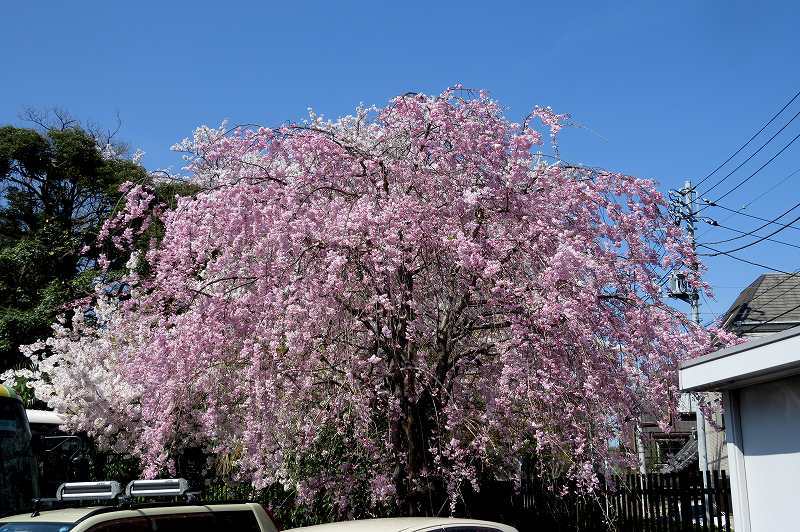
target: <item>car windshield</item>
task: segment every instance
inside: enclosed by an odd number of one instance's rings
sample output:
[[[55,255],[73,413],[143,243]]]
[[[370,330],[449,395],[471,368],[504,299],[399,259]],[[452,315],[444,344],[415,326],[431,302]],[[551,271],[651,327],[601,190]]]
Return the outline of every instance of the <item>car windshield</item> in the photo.
[[[67,532],[73,527],[72,523],[38,522],[11,522],[9,523],[0,523],[0,532]]]

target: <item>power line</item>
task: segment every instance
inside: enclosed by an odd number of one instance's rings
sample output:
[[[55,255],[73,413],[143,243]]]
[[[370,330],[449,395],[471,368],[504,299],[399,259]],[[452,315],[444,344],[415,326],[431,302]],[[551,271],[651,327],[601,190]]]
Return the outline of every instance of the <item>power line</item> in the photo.
[[[792,275],[791,273],[762,264],[739,257],[732,255],[730,251],[722,251],[709,246],[704,244],[698,243],[697,245],[704,248],[708,249],[714,252],[714,254],[698,254],[704,256],[713,256],[724,255],[741,262],[745,263],[762,268],[779,273],[787,274]]]
[[[782,271],[771,267],[755,263],[732,255],[727,255],[732,258],[768,269],[774,271],[785,274],[787,275],[778,282],[759,294],[754,295],[753,300],[762,297],[766,294],[778,288],[789,280],[800,275],[800,270],[791,273]],[[765,306],[784,296],[786,294],[795,288],[790,286],[790,288],[781,293],[764,303]]]
[[[777,289],[791,279],[800,276],[800,270],[793,272],[788,272],[733,255],[728,252],[723,252],[703,244],[698,244],[698,246],[709,249],[719,254],[727,256],[738,261],[759,267],[779,273],[785,274],[785,277],[775,284],[766,289],[765,291],[755,295],[753,299],[762,298],[767,294]],[[763,306],[766,306],[786,295],[786,294],[795,289],[794,285],[764,303]],[[787,313],[800,308],[800,304],[799,306],[789,310]],[[759,325],[769,322],[785,314],[785,313],[770,320]],[[744,332],[751,332],[753,329]]]
[[[742,207],[742,210],[747,208],[755,202],[774,190],[796,174],[800,173],[800,169],[797,169],[786,176],[766,190],[751,200]]]
[[[700,294],[703,300],[706,304],[709,309],[711,309],[711,304],[710,302],[703,291],[700,291]],[[719,320],[719,315],[715,312],[712,310],[710,310],[710,312],[704,314],[711,314],[714,316],[715,320]]]
[[[729,253],[745,249],[766,240],[771,237],[780,232],[786,229],[788,227],[780,227],[769,234],[765,236],[760,237],[754,241],[736,248],[728,250],[724,253]],[[789,225],[800,220],[800,215],[793,220],[789,224]]]
[[[670,274],[675,270],[676,266],[672,265],[661,277],[657,283],[659,286],[663,288],[665,284],[669,281]]]
[[[760,167],[725,193],[714,200],[715,202],[723,199],[741,187],[756,175],[779,156],[795,142],[800,136],[800,134],[798,134],[774,155]],[[708,207],[707,206],[699,210],[698,213]]]
[[[800,230],[800,227],[787,224],[782,224],[773,220],[771,220],[753,215],[748,213],[741,212],[737,210],[718,204],[715,202],[707,202],[707,206],[717,207],[730,212],[736,214],[768,223],[767,225],[778,225],[784,227],[793,229]],[[729,217],[724,220],[731,219]]]
[[[789,280],[800,275],[800,270],[791,273],[735,256],[727,252],[723,252],[702,244],[698,244],[698,246],[704,247],[721,254],[742,262],[787,275],[783,279],[760,294],[758,294],[752,298],[762,297],[766,294],[779,287]],[[798,309],[799,305],[765,322],[763,322],[743,333],[751,332],[757,327],[770,322],[788,313]],[[794,289],[794,287],[791,287],[763,304],[765,307]]]
[[[747,213],[742,212],[756,202],[774,190],[794,176],[800,173],[800,167],[784,177],[767,189],[746,203],[740,208],[735,210],[721,205],[714,205],[731,212],[732,213],[722,219],[719,223],[723,223],[729,220],[738,214],[745,216],[751,216]],[[701,234],[701,236],[709,232],[711,228],[706,228]],[[766,220],[755,217],[755,219]]]
[[[753,302],[757,299],[762,297],[766,294],[779,287],[784,283],[800,274],[800,269],[796,272],[789,274],[774,285],[770,287],[762,293],[754,295],[754,297],[750,300]],[[781,298],[791,291],[795,289],[795,287],[791,286],[789,288],[759,306],[766,307],[775,301]],[[777,316],[766,322],[762,322],[753,328],[769,322],[777,318]],[[738,312],[741,307],[740,306],[732,310],[731,314]],[[743,333],[752,332],[753,329],[751,329]],[[790,309],[790,311],[795,309]]]
[[[746,334],[755,330],[756,329],[774,321],[779,318],[784,316],[796,310],[800,309],[800,303],[798,305],[785,311],[778,315],[766,321],[758,323],[746,331],[743,331],[742,334]]]
[[[695,186],[696,188],[712,176],[729,162],[754,140],[759,135],[790,105],[800,96],[800,91],[798,91],[778,112],[773,115],[767,123],[766,123],[737,150],[731,156],[718,166],[710,173],[698,182]]]
[[[747,163],[764,148],[769,144],[794,121],[800,114],[799,110],[789,121],[774,134],[754,152],[737,166],[726,175],[720,179],[712,186],[708,189],[700,194],[703,195],[709,193],[720,185],[743,166]]]
[[[766,294],[779,287],[789,280],[800,275],[800,270],[789,274],[774,285],[768,288],[760,294],[756,294],[753,298],[753,300],[762,297]],[[796,288],[794,286],[790,286],[788,289],[782,292],[764,303],[762,306],[767,306],[773,302],[781,298]]]
[[[792,224],[781,224],[777,222],[780,219],[799,207],[800,207],[800,201],[798,203],[771,220],[765,222],[765,223],[749,232],[743,234],[743,235],[719,241],[711,242],[706,243],[713,245],[727,242],[740,239],[752,235],[758,231],[769,225],[778,223],[778,225],[786,225],[790,226]],[[707,223],[720,225],[712,220]],[[780,230],[787,228],[783,227]]]
[[[742,236],[746,236],[752,234],[752,232],[748,233],[735,228],[730,227],[717,223],[712,225],[741,234]],[[794,244],[787,242],[775,239],[770,238],[766,238],[766,240],[776,243],[800,249],[800,245]],[[724,241],[714,242],[717,243],[726,242]],[[760,236],[759,234],[754,236]],[[740,236],[735,238],[741,238]],[[712,242],[708,244],[713,244]]]

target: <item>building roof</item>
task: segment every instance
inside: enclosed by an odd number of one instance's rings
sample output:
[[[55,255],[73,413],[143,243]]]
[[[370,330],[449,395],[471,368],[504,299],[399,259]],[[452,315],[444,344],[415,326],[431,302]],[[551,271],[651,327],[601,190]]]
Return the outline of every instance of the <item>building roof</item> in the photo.
[[[800,374],[800,326],[776,334],[772,334],[713,352],[703,356],[680,362],[679,385],[681,391],[716,391],[740,387],[765,381]]]
[[[753,335],[778,332],[800,325],[800,274],[764,273],[741,292],[736,300],[723,317],[723,327],[740,335]]]

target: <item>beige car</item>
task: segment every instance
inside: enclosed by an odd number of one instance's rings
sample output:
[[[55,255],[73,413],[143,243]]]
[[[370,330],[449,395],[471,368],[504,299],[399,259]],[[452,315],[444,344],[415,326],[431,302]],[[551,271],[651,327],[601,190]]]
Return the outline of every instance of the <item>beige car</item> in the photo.
[[[125,510],[112,507],[92,507],[72,508],[43,511],[34,517],[30,514],[23,514],[0,519],[0,532],[203,532],[219,531],[254,532],[278,532],[269,516],[259,504],[253,503],[242,504],[158,506]]]
[[[177,503],[173,502],[141,503],[131,501],[161,497],[180,498],[186,491],[186,482],[179,479],[165,481],[137,481],[130,483],[124,497],[115,482],[70,483],[59,487],[57,499],[49,502],[58,506],[80,505],[88,501],[108,501],[107,505],[67,507],[21,514],[0,519],[0,532],[228,532],[277,532],[277,528],[269,515],[261,505],[256,503],[226,504]]]
[[[291,532],[518,532],[515,528],[504,524],[493,522],[468,519],[445,518],[409,517],[407,518],[391,518],[345,521],[292,529]]]

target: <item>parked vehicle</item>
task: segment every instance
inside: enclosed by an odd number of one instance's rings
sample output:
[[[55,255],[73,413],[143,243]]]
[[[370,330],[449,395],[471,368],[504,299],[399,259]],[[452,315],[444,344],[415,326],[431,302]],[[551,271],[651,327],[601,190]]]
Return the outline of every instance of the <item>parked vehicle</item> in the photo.
[[[55,492],[61,484],[69,482],[87,481],[91,479],[89,472],[89,452],[90,445],[86,436],[65,432],[59,427],[64,423],[64,417],[52,411],[27,409],[26,413],[34,445],[34,456],[36,460],[39,477],[38,482],[40,493],[46,494]]]
[[[391,518],[358,520],[337,522],[312,526],[296,528],[285,532],[518,532],[515,528],[504,524],[493,522],[468,519],[447,518],[409,517],[407,518]]]
[[[273,520],[261,505],[256,503],[220,504],[206,504],[194,499],[188,491],[188,483],[183,479],[139,480],[129,483],[123,494],[117,481],[67,483],[59,486],[56,499],[38,501],[40,506],[51,505],[55,509],[41,510],[35,507],[31,513],[21,514],[0,519],[0,532],[207,532],[228,530],[238,532],[278,532]],[[139,502],[159,498],[171,499],[164,502]],[[83,506],[91,501],[92,506]]]
[[[38,475],[33,453],[31,432],[23,405],[11,387],[0,384],[0,514],[20,511],[29,506],[32,498],[38,496]]]

